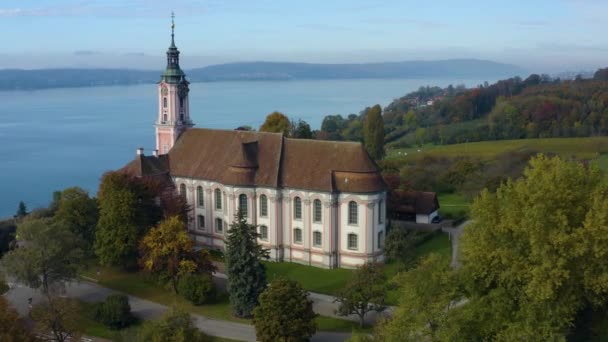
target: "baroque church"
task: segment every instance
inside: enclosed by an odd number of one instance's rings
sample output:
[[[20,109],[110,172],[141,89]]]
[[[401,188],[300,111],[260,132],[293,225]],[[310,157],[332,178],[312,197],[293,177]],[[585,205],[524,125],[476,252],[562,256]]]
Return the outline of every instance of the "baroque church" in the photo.
[[[270,251],[270,259],[274,261],[286,261],[327,268],[352,268],[367,262],[383,260],[383,248],[386,229],[386,187],[379,168],[360,143],[298,139],[287,138],[280,133],[195,128],[190,116],[189,97],[189,83],[179,64],[179,51],[175,45],[173,24],[170,47],[167,52],[167,66],[158,85],[158,113],[155,124],[156,150],[150,155],[145,155],[142,148],[138,148],[136,158],[122,169],[139,177],[161,176],[170,178],[181,195],[185,197],[190,206],[188,230],[197,245],[223,250],[227,232],[238,210],[242,212],[249,223],[257,226],[259,235],[258,242]]]

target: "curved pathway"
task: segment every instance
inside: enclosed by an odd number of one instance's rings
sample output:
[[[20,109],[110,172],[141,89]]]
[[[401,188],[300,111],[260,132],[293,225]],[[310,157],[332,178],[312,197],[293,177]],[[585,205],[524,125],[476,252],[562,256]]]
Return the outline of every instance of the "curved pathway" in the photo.
[[[196,325],[200,330],[209,335],[241,341],[255,341],[255,329],[251,325],[220,320],[211,319],[200,315],[191,314]],[[88,302],[95,302],[104,300],[107,296],[119,292],[88,282],[76,282],[70,283],[66,286],[66,296],[76,298]],[[34,304],[42,300],[42,298],[39,291],[17,284],[12,284],[11,289],[4,295],[18,311],[23,316],[28,316],[28,298],[32,297]],[[146,320],[159,318],[167,309],[166,306],[150,301],[138,298],[139,297],[129,296],[129,300],[133,313],[142,319]],[[319,332],[313,337],[312,341],[321,342],[341,342],[346,340],[352,335],[348,333],[326,332]]]

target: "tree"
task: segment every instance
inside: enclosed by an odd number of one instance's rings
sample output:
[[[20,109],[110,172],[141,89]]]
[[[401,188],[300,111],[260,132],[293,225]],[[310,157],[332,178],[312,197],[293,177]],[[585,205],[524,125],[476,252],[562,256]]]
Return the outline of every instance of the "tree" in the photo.
[[[15,218],[19,219],[23,218],[28,215],[27,208],[24,202],[20,200],[17,211],[15,215]]]
[[[341,289],[336,297],[335,301],[340,304],[336,314],[345,316],[355,314],[359,316],[360,327],[364,327],[364,319],[368,312],[373,311],[382,312],[385,308],[384,304],[387,290],[386,283],[386,277],[380,264],[374,263],[366,263],[355,270],[350,281]]]
[[[417,267],[407,272],[398,279],[400,300],[399,305],[390,319],[377,327],[375,333],[377,339],[381,341],[441,341],[439,330],[445,328],[446,322],[458,300],[457,281],[455,271],[451,270],[447,259],[433,253],[423,259]]]
[[[95,237],[95,253],[99,258],[99,262],[104,265],[122,265],[126,267],[131,267],[136,263],[138,243],[147,230],[158,222],[161,216],[160,208],[155,204],[155,194],[140,180],[118,172],[105,173],[102,179],[98,195],[99,205],[99,217]]]
[[[266,281],[265,268],[260,259],[268,257],[268,251],[257,243],[258,234],[254,225],[249,225],[240,210],[237,214],[236,221],[231,224],[226,241],[226,252],[225,256],[228,279],[228,288],[231,306],[235,315],[239,317],[250,317],[254,308],[258,302],[258,297],[266,287]]]
[[[17,227],[17,234],[24,246],[10,251],[1,259],[7,273],[18,281],[32,288],[40,288],[50,301],[54,286],[77,278],[79,270],[84,266],[83,252],[80,247],[82,243],[77,237],[64,226],[52,223],[49,219],[26,219]]]
[[[104,302],[98,303],[95,312],[95,320],[112,329],[121,329],[128,326],[135,321],[135,317],[132,315],[128,297],[122,294],[114,294],[107,297]]]
[[[316,331],[315,314],[312,307],[313,302],[308,297],[308,292],[303,289],[297,282],[283,278],[278,278],[272,282],[266,290],[259,296],[259,305],[253,310],[253,323],[255,327],[257,340],[264,342],[283,341],[308,341]]]
[[[472,223],[465,228],[461,240],[461,258],[468,306],[483,328],[483,337],[504,340],[559,340],[564,338],[577,314],[588,307],[595,308],[603,306],[608,290],[608,270],[605,265],[608,253],[608,187],[598,166],[566,161],[558,157],[550,158],[540,155],[531,160],[521,179],[503,183],[495,194],[485,190],[472,205]]]
[[[407,268],[411,267],[415,261],[415,249],[417,241],[417,236],[416,231],[397,228],[398,227],[391,227],[386,236],[384,250],[384,254],[388,261],[400,261]]]
[[[33,307],[31,314],[32,318],[36,323],[36,328],[41,334],[46,335],[50,332],[52,341],[63,342],[80,339],[79,328],[78,323],[81,317],[78,303],[72,299],[56,297],[53,297]]]
[[[54,218],[58,223],[66,227],[74,234],[82,239],[86,244],[83,249],[88,252],[91,251],[95,237],[95,229],[98,218],[98,209],[96,200],[90,197],[86,191],[77,187],[64,189],[60,194]]]
[[[374,105],[367,113],[364,124],[364,144],[366,149],[372,158],[378,160],[383,158],[385,154],[384,145],[384,125],[382,117],[382,110],[380,105]]]
[[[12,307],[10,305],[8,301],[4,296],[0,296],[0,341],[11,342],[32,342],[36,340],[28,330],[24,322],[20,317],[17,311]]]
[[[282,113],[275,111],[268,115],[265,121],[260,128],[260,131],[265,132],[284,133],[282,134],[288,137],[291,129],[291,123],[288,117]]]
[[[208,302],[214,298],[216,291],[214,284],[212,274],[188,274],[181,277],[178,284],[178,288],[180,295],[196,305],[201,305]]]
[[[185,225],[176,215],[160,223],[146,234],[141,241],[139,250],[141,255],[139,262],[143,269],[159,277],[160,280],[170,283],[174,293],[178,292],[178,283],[180,278],[186,274],[201,273],[211,274],[215,268],[210,261],[210,256],[207,250],[202,250],[197,253],[194,249],[194,243],[188,234]]]
[[[301,139],[312,139],[313,135],[310,126],[306,121],[299,119],[296,123],[292,125],[294,128],[293,132],[290,137]]]
[[[172,307],[164,315],[161,320],[151,321],[146,321],[138,330],[135,337],[125,339],[140,342],[164,342],[168,341],[175,342],[203,342],[211,340],[205,337],[203,333],[196,328],[189,313]]]

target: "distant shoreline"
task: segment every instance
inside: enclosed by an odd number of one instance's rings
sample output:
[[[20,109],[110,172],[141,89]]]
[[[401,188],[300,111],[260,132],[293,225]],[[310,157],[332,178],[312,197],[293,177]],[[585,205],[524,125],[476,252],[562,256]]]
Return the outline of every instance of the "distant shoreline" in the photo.
[[[517,66],[489,61],[470,59],[459,59],[457,60],[429,61],[416,61],[358,64],[323,64],[264,62],[250,62],[223,64],[185,70],[188,80],[194,83],[227,82],[225,81],[250,82],[269,81],[338,80],[387,79],[453,79],[462,78],[491,79],[524,75],[525,71]],[[62,69],[39,69],[35,70],[9,69],[0,69],[0,91],[25,91],[62,88],[83,88],[103,86],[153,84],[159,81],[162,70],[108,69],[93,68],[89,69],[80,68],[64,68]]]

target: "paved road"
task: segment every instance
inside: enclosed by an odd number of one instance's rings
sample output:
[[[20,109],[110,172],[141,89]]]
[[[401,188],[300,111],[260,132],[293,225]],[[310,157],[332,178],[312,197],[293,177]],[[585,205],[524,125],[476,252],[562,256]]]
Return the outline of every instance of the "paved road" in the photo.
[[[340,316],[335,313],[338,308],[339,304],[335,302],[335,297],[328,295],[311,292],[309,292],[309,297],[313,302],[313,309],[316,313],[321,315],[350,321],[359,322],[359,317],[356,315]],[[368,313],[365,318],[365,324],[370,325],[375,324],[378,319],[382,317],[386,317],[391,314],[395,307],[389,307],[382,313],[372,312]],[[214,275],[214,282],[218,288],[225,290],[227,282],[227,276],[217,271]]]
[[[460,225],[454,228],[444,228],[443,231],[449,234],[452,247],[452,254],[451,267],[456,269],[460,268],[461,264],[459,260],[459,240],[465,226],[466,226],[472,222],[471,220],[467,220]]]
[[[192,315],[197,327],[201,330],[210,335],[242,341],[255,341],[255,330],[251,325],[219,320],[211,319],[198,315]],[[80,282],[78,283],[70,283],[66,288],[66,295],[70,297],[77,298],[89,302],[102,301],[109,295],[117,292],[89,282]],[[28,315],[28,306],[27,299],[31,297],[34,304],[41,301],[42,298],[39,292],[23,286],[16,285],[4,295],[19,312],[23,316]],[[134,314],[145,320],[159,318],[167,309],[167,307],[150,301],[131,296],[129,296],[130,305]],[[351,334],[345,333],[318,332],[311,341],[320,342],[342,342],[349,338]]]

